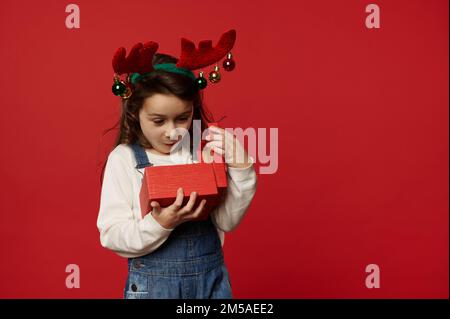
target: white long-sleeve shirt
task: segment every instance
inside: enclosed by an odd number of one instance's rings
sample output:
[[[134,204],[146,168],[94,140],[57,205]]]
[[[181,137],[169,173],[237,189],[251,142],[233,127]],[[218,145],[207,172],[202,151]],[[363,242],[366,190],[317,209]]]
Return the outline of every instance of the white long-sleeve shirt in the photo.
[[[136,161],[131,147],[126,144],[120,144],[109,154],[105,168],[103,180],[97,226],[100,232],[100,241],[102,246],[109,249],[126,258],[133,258],[151,253],[164,243],[174,228],[168,229],[161,226],[154,218],[150,212],[142,219],[139,196],[144,169],[136,169]],[[238,168],[228,167],[227,175],[228,187],[225,199],[219,206],[210,213],[223,247],[225,237],[224,232],[230,232],[238,226],[245,214],[254,196],[256,190],[257,178],[254,166],[254,159],[250,157],[252,164],[245,168]],[[192,164],[192,155],[188,152],[174,156],[157,155],[145,150],[150,162],[156,166],[163,165]]]

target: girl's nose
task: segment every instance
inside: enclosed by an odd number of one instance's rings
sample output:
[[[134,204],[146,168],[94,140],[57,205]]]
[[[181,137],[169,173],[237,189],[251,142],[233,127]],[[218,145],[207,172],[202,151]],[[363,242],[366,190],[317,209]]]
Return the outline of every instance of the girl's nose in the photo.
[[[170,123],[170,125],[169,123],[165,132],[165,137],[169,138],[170,140],[171,135],[174,135],[175,131],[175,125],[172,123]]]

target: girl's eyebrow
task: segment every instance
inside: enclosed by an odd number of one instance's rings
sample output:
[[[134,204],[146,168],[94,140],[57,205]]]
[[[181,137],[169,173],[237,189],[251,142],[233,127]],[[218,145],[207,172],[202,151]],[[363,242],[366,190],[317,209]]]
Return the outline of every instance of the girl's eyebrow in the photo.
[[[152,116],[156,116],[165,117],[167,116],[163,114],[151,113],[147,113],[147,115]],[[178,116],[189,114],[191,113],[191,110],[187,111],[186,111],[182,113],[179,115]]]
[[[147,113],[147,115],[152,116],[152,115],[155,116],[165,117],[166,116],[162,114],[152,113]]]

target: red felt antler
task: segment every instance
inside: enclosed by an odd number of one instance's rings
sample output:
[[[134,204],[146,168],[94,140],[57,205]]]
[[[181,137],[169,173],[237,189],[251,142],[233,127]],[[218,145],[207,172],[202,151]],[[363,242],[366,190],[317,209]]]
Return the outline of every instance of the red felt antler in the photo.
[[[217,47],[212,48],[212,40],[204,40],[199,42],[199,47],[197,50],[194,43],[184,38],[181,39],[181,53],[180,58],[176,66],[179,67],[194,70],[210,65],[219,61],[229,53],[234,45],[236,38],[236,31],[232,29],[223,34],[216,46]]]
[[[142,43],[138,43],[134,45],[127,57],[126,56],[126,49],[122,47],[117,50],[113,57],[112,63],[115,73],[119,75],[126,73],[133,73],[133,72],[141,74],[153,71],[152,59],[158,48],[158,43],[151,41],[143,44]]]

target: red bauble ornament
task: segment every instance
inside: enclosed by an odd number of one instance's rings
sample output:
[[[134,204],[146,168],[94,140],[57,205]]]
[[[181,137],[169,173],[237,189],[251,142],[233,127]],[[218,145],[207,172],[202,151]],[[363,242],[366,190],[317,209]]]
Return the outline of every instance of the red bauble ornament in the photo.
[[[223,62],[223,68],[227,71],[232,71],[235,67],[235,62],[232,58],[232,56],[231,52],[229,53],[228,53],[227,57]]]

